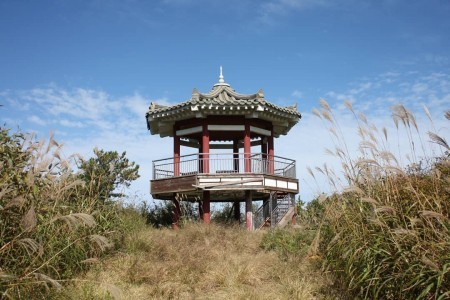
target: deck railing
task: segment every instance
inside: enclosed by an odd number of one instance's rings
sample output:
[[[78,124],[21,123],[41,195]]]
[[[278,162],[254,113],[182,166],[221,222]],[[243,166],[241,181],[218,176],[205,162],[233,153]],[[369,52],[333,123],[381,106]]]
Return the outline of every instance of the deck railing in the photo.
[[[247,173],[270,174],[292,178],[296,178],[295,160],[276,156],[270,157],[266,154],[261,153],[253,154],[235,153],[211,154],[198,153],[200,154],[194,154],[182,156],[176,158],[172,157],[153,161],[153,180],[195,174],[215,174],[234,173],[243,174]]]

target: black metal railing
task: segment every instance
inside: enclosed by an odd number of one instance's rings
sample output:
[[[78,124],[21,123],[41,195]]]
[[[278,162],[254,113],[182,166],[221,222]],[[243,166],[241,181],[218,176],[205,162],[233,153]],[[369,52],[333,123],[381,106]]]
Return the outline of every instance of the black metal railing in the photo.
[[[234,153],[213,154],[199,153],[176,157],[167,158],[153,161],[153,179],[161,179],[194,174],[214,174],[237,173],[241,174],[248,173],[270,174],[292,178],[296,178],[295,160],[276,156],[271,156],[261,153],[254,154]]]

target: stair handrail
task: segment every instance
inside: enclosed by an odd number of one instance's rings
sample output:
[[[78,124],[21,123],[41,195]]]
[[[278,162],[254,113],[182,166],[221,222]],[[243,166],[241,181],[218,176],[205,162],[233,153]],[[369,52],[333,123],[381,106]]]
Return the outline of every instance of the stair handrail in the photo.
[[[281,220],[286,213],[288,212],[291,207],[295,206],[295,203],[294,198],[291,193],[286,193],[283,197],[281,201],[277,201],[277,205],[275,207],[272,211],[271,215],[272,215],[271,223],[274,224],[271,226],[276,226]],[[287,209],[286,209],[282,211],[281,206],[281,205],[285,205],[287,202]],[[280,213],[281,211],[282,215],[280,217]]]

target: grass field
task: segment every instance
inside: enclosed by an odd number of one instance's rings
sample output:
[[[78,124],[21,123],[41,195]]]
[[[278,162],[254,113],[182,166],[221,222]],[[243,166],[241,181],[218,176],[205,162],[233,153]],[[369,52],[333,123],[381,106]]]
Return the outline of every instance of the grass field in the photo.
[[[86,274],[77,278],[67,289],[53,295],[54,299],[224,299],[313,299],[336,298],[330,287],[332,281],[320,271],[318,258],[305,255],[293,250],[286,255],[286,251],[275,248],[268,251],[262,241],[265,232],[247,232],[236,227],[227,227],[216,225],[204,226],[200,224],[190,224],[178,231],[153,229],[144,226],[127,236],[124,242],[124,248],[119,252],[100,261]],[[289,236],[296,236],[296,230],[280,232]]]

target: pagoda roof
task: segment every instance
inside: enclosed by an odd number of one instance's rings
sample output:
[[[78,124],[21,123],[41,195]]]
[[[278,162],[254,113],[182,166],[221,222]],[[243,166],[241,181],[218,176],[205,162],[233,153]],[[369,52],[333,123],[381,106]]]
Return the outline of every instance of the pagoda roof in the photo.
[[[201,93],[196,89],[193,90],[191,98],[184,102],[170,106],[160,105],[154,102],[152,102],[146,115],[148,129],[154,134],[160,134],[161,137],[168,136],[173,136],[173,125],[178,121],[196,118],[205,118],[209,116],[237,116],[242,115],[246,118],[259,119],[271,122],[274,129],[274,136],[284,135],[298,122],[301,117],[296,105],[286,107],[282,107],[269,102],[264,97],[263,91],[260,89],[256,94],[238,94],[229,84],[224,82],[222,73],[219,82],[213,86],[212,90],[208,93]]]

